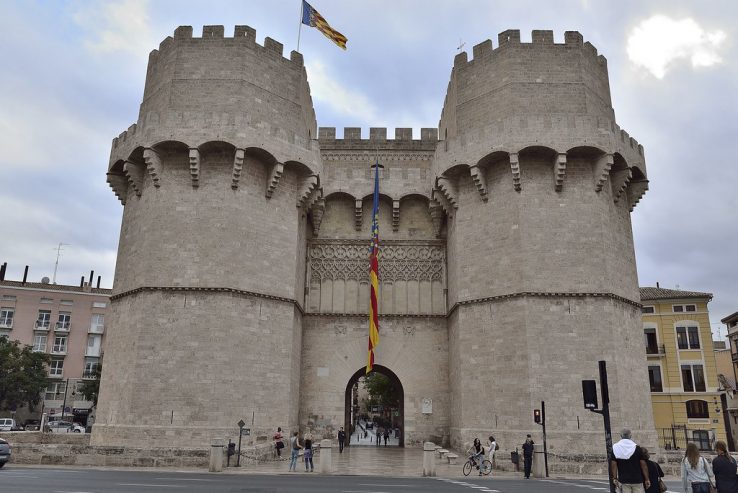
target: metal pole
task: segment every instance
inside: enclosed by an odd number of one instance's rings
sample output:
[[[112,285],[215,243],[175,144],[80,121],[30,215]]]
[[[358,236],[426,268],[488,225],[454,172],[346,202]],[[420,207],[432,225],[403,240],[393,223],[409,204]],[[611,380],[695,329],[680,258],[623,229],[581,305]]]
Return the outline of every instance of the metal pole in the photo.
[[[66,402],[67,394],[69,390],[69,379],[66,379],[64,395],[62,410],[61,421],[64,421],[65,413]]]
[[[546,478],[549,478],[549,473],[547,451],[546,428],[546,418],[545,405],[545,401],[541,401],[541,416],[542,424],[543,440],[544,456],[545,470]]]
[[[612,455],[612,437],[609,407],[609,391],[606,366],[606,361],[599,361],[600,382],[602,398],[602,413],[604,422],[606,445],[607,466],[610,490],[611,493],[616,493],[615,487],[613,483],[612,471],[610,462]]]
[[[240,426],[239,433],[238,450],[236,467],[240,467],[241,449],[241,444],[243,428],[241,427]]]
[[[301,29],[304,13],[303,9],[304,5],[303,4],[303,0],[299,0],[300,2],[300,15],[299,22],[298,35],[297,48],[296,50],[299,54],[300,41]]]

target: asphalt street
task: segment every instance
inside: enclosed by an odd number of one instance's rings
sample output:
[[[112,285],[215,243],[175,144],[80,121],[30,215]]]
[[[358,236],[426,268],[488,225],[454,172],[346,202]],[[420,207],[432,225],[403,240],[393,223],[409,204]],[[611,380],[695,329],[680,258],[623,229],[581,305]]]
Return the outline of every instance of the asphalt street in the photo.
[[[595,492],[609,491],[606,480],[566,480],[562,479],[536,480],[485,478],[402,478],[367,476],[323,476],[316,473],[286,473],[279,475],[267,475],[232,473],[211,474],[156,470],[105,470],[89,469],[21,467],[10,464],[0,471],[0,493],[150,493],[154,492],[203,493],[257,492],[264,493],[389,493],[429,492],[470,493],[474,492],[491,493],[515,493],[542,492],[546,493]],[[668,481],[670,492],[682,492],[678,482]]]

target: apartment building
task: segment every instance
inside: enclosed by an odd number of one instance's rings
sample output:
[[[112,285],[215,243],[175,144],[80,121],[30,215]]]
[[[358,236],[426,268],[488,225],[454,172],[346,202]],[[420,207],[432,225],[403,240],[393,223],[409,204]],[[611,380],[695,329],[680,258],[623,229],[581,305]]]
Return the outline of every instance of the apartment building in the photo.
[[[74,421],[86,424],[92,403],[83,399],[79,387],[84,380],[94,378],[104,348],[105,320],[109,307],[111,290],[98,288],[92,288],[89,283],[81,282],[79,286],[51,284],[46,277],[40,282],[4,280],[2,275],[0,279],[0,335],[33,346],[33,350],[50,354],[52,359],[48,369],[48,382],[43,401],[43,411],[51,416],[63,415],[73,417]],[[25,419],[23,410],[19,410],[19,419]]]
[[[716,440],[727,440],[723,406],[721,400],[722,389],[718,377],[707,303],[713,298],[711,293],[677,290],[658,287],[641,287],[642,318],[654,420],[661,448],[669,449],[684,449],[689,442],[694,442],[703,450],[712,449]]]

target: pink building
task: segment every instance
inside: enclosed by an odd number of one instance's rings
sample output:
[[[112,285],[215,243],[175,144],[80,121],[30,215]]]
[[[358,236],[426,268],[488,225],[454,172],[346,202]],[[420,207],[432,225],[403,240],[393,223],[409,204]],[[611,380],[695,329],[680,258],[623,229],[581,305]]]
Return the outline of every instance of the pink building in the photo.
[[[60,416],[64,405],[65,414],[86,425],[92,403],[84,400],[77,388],[86,379],[93,378],[104,348],[105,319],[109,308],[111,290],[98,288],[94,288],[84,282],[79,286],[52,284],[45,277],[41,283],[4,280],[4,267],[0,272],[0,335],[33,347],[35,351],[47,353],[53,358],[48,370],[49,382],[43,399],[43,411],[52,416]],[[19,409],[18,420],[29,417]]]

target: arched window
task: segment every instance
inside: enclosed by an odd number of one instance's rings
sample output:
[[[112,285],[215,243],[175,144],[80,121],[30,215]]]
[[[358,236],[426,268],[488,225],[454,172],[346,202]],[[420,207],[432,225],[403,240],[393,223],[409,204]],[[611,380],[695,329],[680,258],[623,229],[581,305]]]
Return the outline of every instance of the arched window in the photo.
[[[708,405],[707,401],[701,400],[690,400],[686,402],[687,418],[709,418],[709,414]]]

